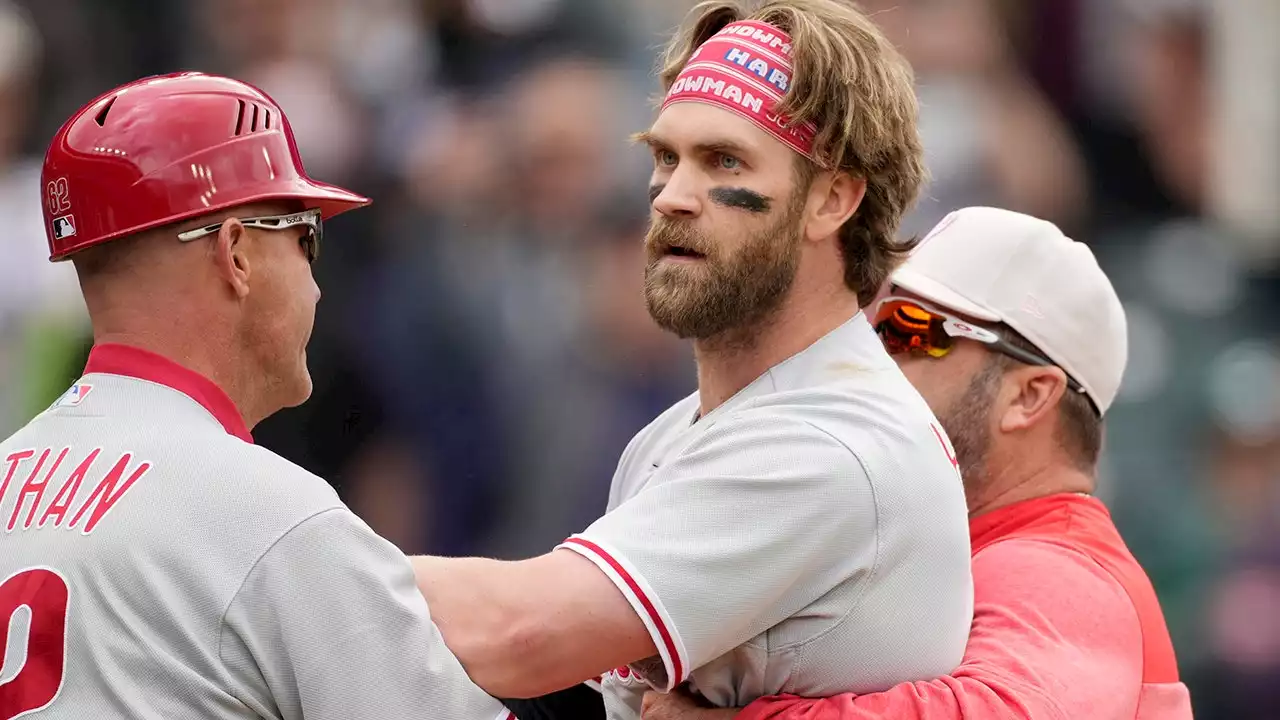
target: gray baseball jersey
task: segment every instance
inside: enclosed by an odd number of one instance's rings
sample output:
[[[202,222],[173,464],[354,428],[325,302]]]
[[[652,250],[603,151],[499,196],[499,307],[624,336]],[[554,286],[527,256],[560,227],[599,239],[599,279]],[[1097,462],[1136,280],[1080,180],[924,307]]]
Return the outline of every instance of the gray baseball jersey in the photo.
[[[861,313],[813,345],[774,367],[707,416],[699,418],[697,395],[679,402],[639,433],[625,450],[613,481],[608,514],[560,546],[584,555],[610,577],[648,627],[660,656],[605,674],[602,685],[611,720],[638,719],[644,689],[668,690],[686,681],[718,706],[737,706],[768,694],[787,693],[818,697],[843,692],[868,692],[949,673],[960,662],[973,613],[966,505],[953,451],[928,407],[888,355]]]
[[[232,403],[212,382],[158,356],[122,346],[104,345],[94,349],[85,376],[49,409],[0,445],[0,649],[0,720],[29,716],[42,719],[261,718],[350,720],[360,718],[491,720],[508,716],[502,705],[475,686],[441,640],[406,557],[347,509],[326,482],[254,444]]]

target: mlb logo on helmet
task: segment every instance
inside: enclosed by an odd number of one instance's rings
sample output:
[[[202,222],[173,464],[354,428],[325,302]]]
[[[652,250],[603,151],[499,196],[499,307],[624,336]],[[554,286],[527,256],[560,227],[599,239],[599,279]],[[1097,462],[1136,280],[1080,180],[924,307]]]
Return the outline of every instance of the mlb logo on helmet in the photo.
[[[74,219],[73,215],[66,215],[55,218],[52,222],[52,226],[53,234],[55,239],[61,239],[73,236],[76,234]]]

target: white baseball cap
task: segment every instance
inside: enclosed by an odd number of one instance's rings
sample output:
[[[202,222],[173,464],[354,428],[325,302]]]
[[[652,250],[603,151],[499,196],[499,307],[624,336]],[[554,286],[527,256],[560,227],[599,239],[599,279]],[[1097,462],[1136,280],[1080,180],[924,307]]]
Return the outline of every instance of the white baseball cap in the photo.
[[[1127,328],[1124,310],[1112,285],[1087,245],[1067,238],[1055,224],[1027,215],[995,208],[971,207],[952,212],[933,228],[889,282],[939,306],[980,321],[1003,323],[1024,337],[1082,386],[1099,410],[1105,413],[1117,394],[1127,359]]]

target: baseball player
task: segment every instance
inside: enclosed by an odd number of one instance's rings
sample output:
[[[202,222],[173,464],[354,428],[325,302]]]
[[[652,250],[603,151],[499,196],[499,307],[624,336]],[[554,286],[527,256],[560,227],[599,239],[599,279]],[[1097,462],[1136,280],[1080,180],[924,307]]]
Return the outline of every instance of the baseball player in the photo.
[[[700,709],[692,699],[676,694],[649,697],[645,720],[1010,720],[1026,718],[1112,718],[1118,720],[1191,720],[1193,711],[1155,591],[1094,492],[1104,416],[1117,394],[1126,363],[1128,346],[1124,308],[1086,245],[1070,240],[1050,222],[997,208],[971,207],[951,213],[893,276],[875,315],[882,339],[951,432],[964,475],[971,518],[976,613],[963,664],[951,675],[925,682],[904,683],[885,692],[818,699],[784,697],[759,699],[742,711]]]
[[[82,108],[55,135],[43,168],[44,212],[52,260],[74,264],[93,325],[95,344],[83,376],[55,403],[0,446],[0,649],[0,718],[276,718],[285,719],[422,718],[491,720],[506,716],[505,708],[474,685],[443,643],[405,557],[352,514],[323,480],[253,444],[249,428],[284,407],[301,404],[312,392],[304,352],[319,296],[310,267],[321,242],[323,220],[369,203],[363,197],[306,177],[284,112],[265,94],[236,80],[191,73],[143,79],[108,92]]]
[[[608,718],[637,718],[645,688],[667,691],[688,681],[715,705],[731,705],[779,691],[818,696],[837,689],[869,691],[950,671],[963,655],[972,605],[963,491],[950,446],[929,409],[886,352],[859,306],[872,298],[903,250],[892,239],[902,213],[915,195],[923,175],[910,70],[869,19],[839,0],[775,0],[750,13],[734,2],[704,3],[669,48],[663,77],[667,99],[643,140],[654,157],[645,293],[651,315],[665,329],[694,342],[699,391],[670,408],[636,436],[619,459],[606,516],[547,555],[520,562],[416,558],[419,580],[447,641],[477,683],[497,696],[523,698],[558,690],[601,674]]]

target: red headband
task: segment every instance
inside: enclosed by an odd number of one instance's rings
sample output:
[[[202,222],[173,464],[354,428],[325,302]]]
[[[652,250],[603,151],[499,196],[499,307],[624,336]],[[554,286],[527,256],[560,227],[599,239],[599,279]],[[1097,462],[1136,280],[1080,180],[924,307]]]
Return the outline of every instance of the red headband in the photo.
[[[669,90],[661,109],[680,102],[705,102],[739,114],[799,153],[812,159],[816,127],[811,123],[791,127],[787,119],[772,112],[790,87],[793,67],[790,58],[792,51],[791,39],[787,33],[767,23],[749,20],[730,23],[696,50]]]

